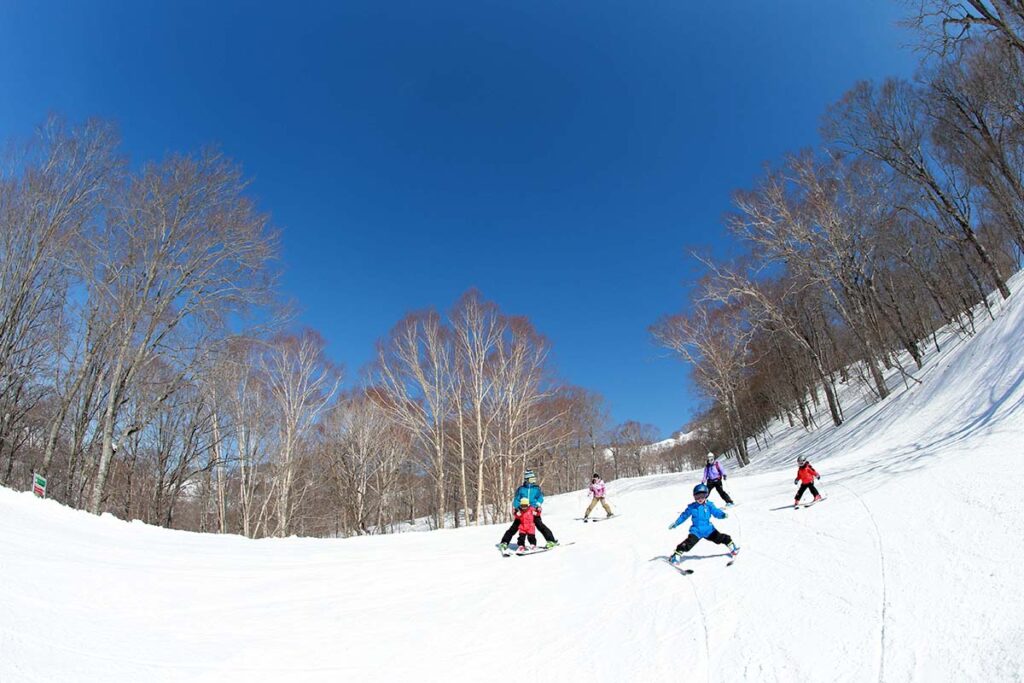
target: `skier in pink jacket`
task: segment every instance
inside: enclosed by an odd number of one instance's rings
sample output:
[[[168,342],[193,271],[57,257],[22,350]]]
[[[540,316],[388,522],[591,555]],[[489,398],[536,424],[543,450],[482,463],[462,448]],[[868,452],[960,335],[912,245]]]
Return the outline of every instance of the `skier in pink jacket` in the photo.
[[[589,488],[589,492],[592,500],[586,511],[583,520],[587,521],[590,514],[600,501],[606,513],[606,517],[612,517],[614,514],[605,499],[606,490],[605,484],[597,473],[594,473]]]

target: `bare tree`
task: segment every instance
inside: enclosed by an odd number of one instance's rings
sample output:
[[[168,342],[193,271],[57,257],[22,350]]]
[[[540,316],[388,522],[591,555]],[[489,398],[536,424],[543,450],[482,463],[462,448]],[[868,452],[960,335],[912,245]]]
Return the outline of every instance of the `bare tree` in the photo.
[[[267,229],[267,220],[244,195],[246,185],[238,168],[213,151],[194,157],[173,157],[158,165],[150,165],[130,180],[108,213],[96,252],[98,276],[92,280],[97,289],[89,294],[108,300],[114,312],[112,354],[107,400],[102,420],[102,449],[88,509],[97,514],[101,510],[108,468],[116,443],[137,428],[128,424],[119,436],[115,432],[127,389],[146,360],[163,345],[172,343],[174,334],[183,321],[193,325],[217,325],[246,306],[264,301],[270,282],[266,265],[276,250],[276,235]]]
[[[906,207],[940,233],[973,252],[982,264],[988,276],[1004,298],[1011,296],[1005,280],[988,250],[978,237],[973,214],[972,187],[968,177],[929,150],[924,100],[919,92],[906,82],[890,79],[877,88],[868,83],[859,83],[830,109],[823,128],[824,135],[834,143],[861,152],[886,164],[920,188],[925,201],[918,207]]]
[[[447,424],[455,407],[453,372],[454,361],[450,331],[435,311],[410,314],[397,324],[385,342],[379,345],[377,363],[378,383],[388,396],[385,406],[395,420],[412,434],[425,457],[424,467],[434,484],[435,521],[438,527],[444,527],[446,518],[446,472],[445,461],[448,444]]]
[[[735,306],[715,308],[698,303],[689,314],[680,314],[663,318],[651,328],[652,334],[660,344],[676,353],[681,359],[692,366],[696,384],[723,406],[726,412],[732,447],[736,449],[741,464],[747,464],[746,436],[739,408],[739,393],[743,384],[743,373],[749,362],[748,347],[750,339],[750,330],[743,317],[741,308]]]
[[[279,418],[278,454],[275,481],[277,493],[277,536],[287,536],[290,530],[293,488],[297,464],[296,459],[299,445],[333,397],[341,380],[341,370],[326,357],[324,340],[314,331],[307,329],[296,335],[280,335],[271,341],[261,357],[263,372]]]
[[[359,534],[371,533],[370,525],[375,522],[379,532],[383,523],[385,505],[397,480],[396,476],[404,460],[408,443],[405,432],[390,419],[375,390],[371,389],[346,396],[327,413],[324,420],[325,441],[324,446],[336,486],[340,506],[347,511],[353,529]],[[371,518],[372,497],[376,498],[377,514]]]

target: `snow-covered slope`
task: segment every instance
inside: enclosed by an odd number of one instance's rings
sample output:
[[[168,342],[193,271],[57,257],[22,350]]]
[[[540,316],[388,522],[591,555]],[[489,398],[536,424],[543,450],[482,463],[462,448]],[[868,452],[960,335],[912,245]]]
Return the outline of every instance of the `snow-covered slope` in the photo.
[[[170,531],[78,512],[0,488],[0,681],[322,680],[397,681],[697,681],[1024,681],[1024,474],[1024,360],[1019,349],[1024,333],[1024,304],[1018,281],[1015,295],[995,321],[966,343],[949,342],[921,374],[924,384],[898,390],[886,403],[861,405],[846,395],[848,424],[808,434],[778,429],[775,441],[746,472],[732,472],[726,487],[740,503],[718,526],[743,546],[736,564],[727,568],[720,547],[702,541],[687,564],[696,572],[686,578],[653,557],[669,554],[686,529],[666,529],[690,498],[692,473],[612,482],[609,499],[623,516],[598,525],[575,522],[586,502],[582,493],[552,497],[545,506],[545,520],[568,547],[531,557],[502,559],[495,549],[500,526],[344,540],[289,539],[257,541]],[[823,504],[791,510],[795,456],[808,453],[822,475]]]

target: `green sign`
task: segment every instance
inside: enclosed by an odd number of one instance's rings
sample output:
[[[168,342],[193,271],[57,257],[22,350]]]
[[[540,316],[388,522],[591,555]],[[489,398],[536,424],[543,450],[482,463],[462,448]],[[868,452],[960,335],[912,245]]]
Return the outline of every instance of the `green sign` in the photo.
[[[33,477],[33,493],[40,497],[45,497],[47,482],[46,478],[40,474],[34,472]]]

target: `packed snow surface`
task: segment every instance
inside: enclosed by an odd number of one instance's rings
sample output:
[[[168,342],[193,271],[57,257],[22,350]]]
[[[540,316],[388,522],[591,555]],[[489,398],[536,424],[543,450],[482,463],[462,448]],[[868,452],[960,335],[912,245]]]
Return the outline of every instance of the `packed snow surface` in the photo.
[[[530,557],[502,558],[495,548],[502,526],[335,540],[290,538],[259,540],[178,532],[86,514],[5,489],[0,490],[0,681],[505,681],[1024,681],[1024,430],[1024,291],[1012,298],[971,340],[946,333],[941,354],[932,352],[916,383],[893,376],[894,396],[883,402],[861,401],[862,387],[845,387],[846,424],[835,430],[822,415],[815,433],[776,425],[771,443],[744,472],[732,469],[725,487],[739,503],[718,526],[742,546],[736,563],[727,567],[722,547],[701,541],[683,565],[696,571],[685,577],[661,560],[687,533],[667,528],[690,499],[694,473],[621,480],[609,484],[609,501],[623,516],[598,525],[577,522],[587,501],[582,492],[548,498],[543,517],[559,538],[576,544]],[[812,507],[792,510],[796,458],[805,453],[819,470],[825,501]]]

